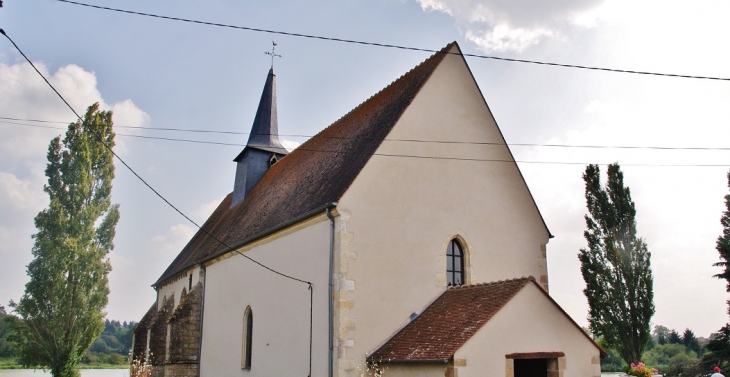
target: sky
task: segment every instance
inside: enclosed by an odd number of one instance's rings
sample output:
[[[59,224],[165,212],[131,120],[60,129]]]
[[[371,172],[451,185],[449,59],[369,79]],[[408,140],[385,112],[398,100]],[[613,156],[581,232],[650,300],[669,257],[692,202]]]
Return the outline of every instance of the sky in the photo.
[[[232,187],[239,146],[147,139],[139,136],[244,144],[248,135],[160,131],[152,128],[249,132],[271,61],[265,54],[276,41],[276,62],[279,132],[286,147],[294,148],[428,57],[429,53],[297,37],[179,22],[89,8],[53,0],[4,0],[0,13],[0,25],[79,113],[94,102],[113,112],[118,137],[115,151],[155,188],[194,220],[202,223]],[[688,327],[705,338],[728,322],[725,283],[711,277],[720,272],[715,242],[720,233],[730,160],[730,150],[694,149],[558,148],[543,145],[728,148],[730,137],[730,82],[593,71],[475,58],[466,58],[554,238],[547,245],[551,295],[579,325],[587,325],[587,306],[577,253],[584,246],[585,210],[582,175],[587,163],[620,163],[637,208],[638,233],[647,243],[652,255],[656,312],[652,323],[681,331]],[[437,50],[456,40],[465,53],[619,69],[730,78],[729,22],[730,4],[723,0],[674,1],[586,0],[392,0],[296,1],[84,0],[89,4],[247,27]],[[21,298],[26,281],[25,266],[30,263],[34,216],[48,204],[43,190],[47,145],[75,117],[4,37],[0,39],[0,266],[0,305]],[[118,163],[112,200],[122,207],[111,263],[108,319],[138,321],[156,298],[151,286],[193,234],[194,228],[146,188]]]

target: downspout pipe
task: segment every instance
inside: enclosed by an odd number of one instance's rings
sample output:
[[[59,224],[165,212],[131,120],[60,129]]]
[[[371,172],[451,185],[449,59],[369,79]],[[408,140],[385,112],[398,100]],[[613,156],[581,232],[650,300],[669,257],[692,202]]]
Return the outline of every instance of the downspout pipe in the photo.
[[[198,362],[198,372],[197,376],[199,377],[201,376],[202,356],[202,351],[203,329],[204,305],[205,297],[206,283],[206,279],[207,275],[205,267],[203,263],[199,263],[198,265],[202,272],[202,280],[201,303],[201,309],[199,322],[200,336],[198,354],[197,360]]]
[[[329,254],[329,280],[328,319],[328,345],[329,349],[328,356],[328,377],[333,377],[333,354],[334,350],[333,343],[333,310],[334,288],[334,249],[335,227],[335,219],[332,215],[329,206],[325,212],[330,221],[330,231]]]

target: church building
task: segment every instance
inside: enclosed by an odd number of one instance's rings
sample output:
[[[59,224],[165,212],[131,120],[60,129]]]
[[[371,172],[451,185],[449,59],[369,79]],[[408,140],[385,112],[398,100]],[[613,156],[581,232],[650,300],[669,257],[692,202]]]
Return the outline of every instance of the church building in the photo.
[[[283,148],[278,137],[276,86],[273,69],[269,71],[247,145],[237,157],[233,189],[153,285],[158,297],[134,331],[133,356],[152,364],[154,376],[243,376],[358,377],[381,373],[386,377],[396,376],[600,377],[600,358],[606,354],[550,297],[546,245],[552,237],[458,45],[454,41],[292,151]]]

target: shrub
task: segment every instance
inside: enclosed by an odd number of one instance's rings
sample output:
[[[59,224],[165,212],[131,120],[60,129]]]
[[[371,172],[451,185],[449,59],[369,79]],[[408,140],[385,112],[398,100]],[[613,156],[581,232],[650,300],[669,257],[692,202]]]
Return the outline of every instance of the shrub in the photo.
[[[631,365],[628,372],[629,375],[639,377],[653,377],[651,376],[659,371],[656,369],[646,367],[643,362],[639,362],[639,364],[637,365],[633,363]]]

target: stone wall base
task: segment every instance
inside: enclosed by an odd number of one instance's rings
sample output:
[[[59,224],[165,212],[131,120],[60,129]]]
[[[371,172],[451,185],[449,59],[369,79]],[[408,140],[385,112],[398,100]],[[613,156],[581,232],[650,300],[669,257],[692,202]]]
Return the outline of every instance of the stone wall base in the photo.
[[[196,377],[198,372],[198,364],[169,364],[165,366],[165,377]]]

